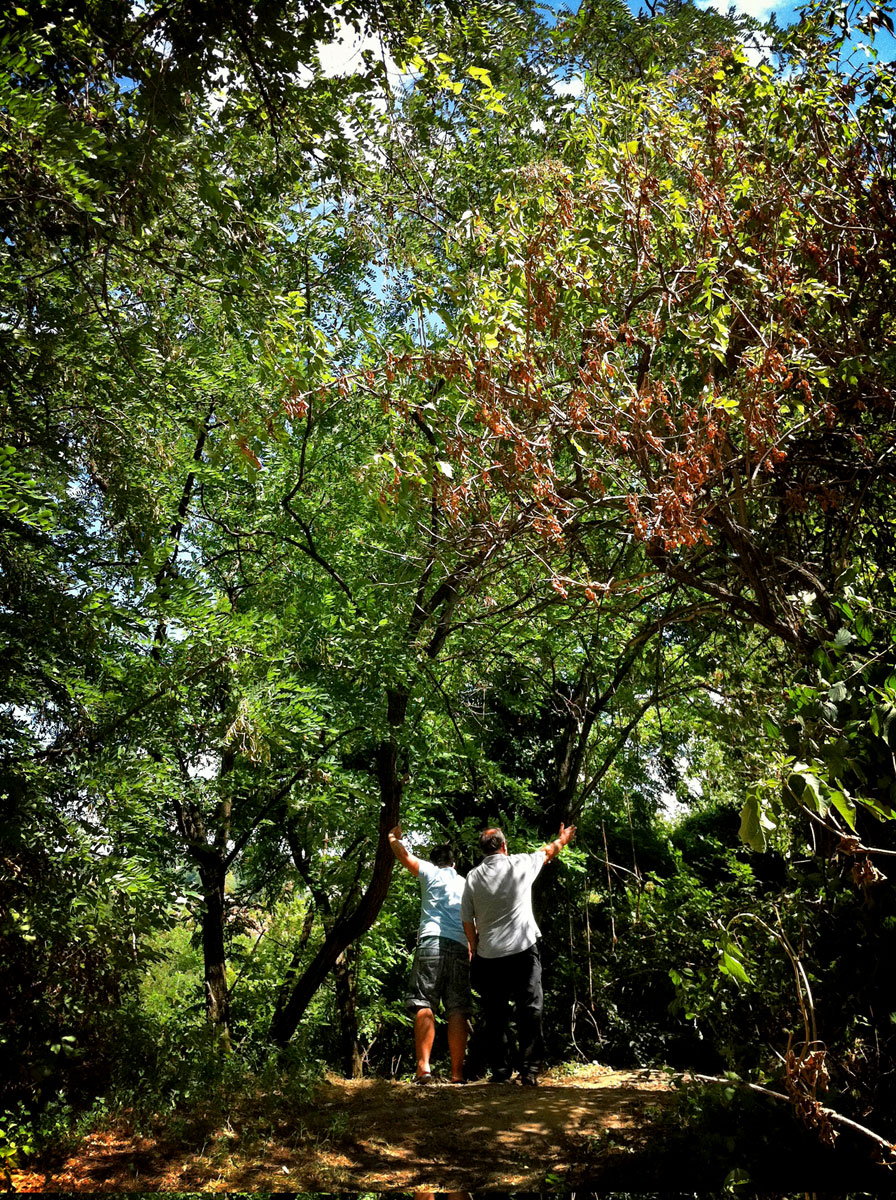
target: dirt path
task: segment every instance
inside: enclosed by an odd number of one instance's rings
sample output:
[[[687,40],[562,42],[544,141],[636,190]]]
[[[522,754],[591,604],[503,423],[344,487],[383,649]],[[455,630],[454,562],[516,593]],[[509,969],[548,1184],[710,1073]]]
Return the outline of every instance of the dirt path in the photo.
[[[652,1117],[672,1098],[665,1076],[651,1071],[612,1072],[593,1067],[571,1077],[546,1077],[537,1089],[474,1082],[463,1087],[440,1084],[423,1087],[383,1080],[346,1081],[330,1078],[319,1087],[313,1107],[280,1112],[268,1105],[269,1119],[259,1120],[259,1110],[233,1114],[223,1126],[199,1120],[174,1139],[170,1128],[156,1137],[135,1137],[125,1126],[88,1135],[75,1153],[49,1170],[12,1173],[16,1191],[240,1190],[317,1191],[435,1191],[535,1190],[568,1186],[583,1165],[643,1144]]]

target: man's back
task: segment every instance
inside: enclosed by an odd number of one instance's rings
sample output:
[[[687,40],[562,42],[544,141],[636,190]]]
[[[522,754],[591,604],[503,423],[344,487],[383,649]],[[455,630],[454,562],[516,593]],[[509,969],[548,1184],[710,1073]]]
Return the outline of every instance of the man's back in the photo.
[[[462,920],[475,921],[479,936],[477,952],[482,958],[495,958],[517,953],[533,945],[540,933],[532,912],[531,885],[545,863],[544,850],[539,850],[529,854],[508,855],[501,853],[489,854],[467,877],[461,908]]]
[[[418,938],[433,937],[446,937],[466,945],[466,938],[460,918],[460,903],[464,888],[464,879],[451,867],[439,867],[423,859],[419,861],[418,877],[421,889],[421,914]]]

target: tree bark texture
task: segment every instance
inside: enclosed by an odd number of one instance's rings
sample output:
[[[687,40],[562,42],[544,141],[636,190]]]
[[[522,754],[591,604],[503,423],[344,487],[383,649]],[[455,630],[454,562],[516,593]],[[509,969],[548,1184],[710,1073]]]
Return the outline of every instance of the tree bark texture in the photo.
[[[290,990],[281,993],[271,1024],[270,1033],[273,1043],[285,1046],[293,1035],[311,1000],[347,948],[373,925],[387,896],[394,860],[387,834],[399,821],[403,782],[398,773],[398,754],[397,731],[404,723],[409,695],[405,691],[390,690],[387,694],[390,732],[379,744],[376,755],[376,771],[380,801],[377,847],[370,881],[354,910],[335,922],[317,953]]]
[[[199,866],[203,895],[203,906],[201,926],[204,967],[204,982],[207,1020],[213,1027],[225,1046],[229,1048],[230,1035],[229,1022],[229,1000],[226,976],[226,958],[224,937],[225,925],[225,889],[226,869],[223,862],[209,856]]]
[[[337,960],[334,969],[335,992],[339,1027],[340,1055],[342,1071],[346,1078],[357,1079],[363,1075],[363,1066],[359,1042],[357,1011],[357,943],[352,943]]]

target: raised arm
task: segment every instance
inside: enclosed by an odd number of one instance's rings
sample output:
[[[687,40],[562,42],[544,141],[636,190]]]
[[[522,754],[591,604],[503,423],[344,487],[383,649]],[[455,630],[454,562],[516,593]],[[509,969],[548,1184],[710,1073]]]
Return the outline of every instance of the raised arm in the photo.
[[[400,824],[389,831],[388,835],[390,847],[395,858],[415,876],[419,874],[419,860],[407,850],[402,841],[402,829]]]
[[[557,838],[543,848],[545,855],[546,861],[549,861],[558,855],[562,849],[574,838],[576,831],[576,825],[564,826],[561,822],[560,832]]]

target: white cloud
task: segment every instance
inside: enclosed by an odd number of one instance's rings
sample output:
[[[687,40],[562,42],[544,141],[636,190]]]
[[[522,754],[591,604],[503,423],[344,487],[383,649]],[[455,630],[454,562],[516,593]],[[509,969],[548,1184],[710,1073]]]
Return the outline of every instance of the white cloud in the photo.
[[[355,26],[340,21],[337,34],[333,41],[321,45],[318,49],[318,59],[323,75],[329,78],[353,74],[364,68],[364,52],[371,52],[375,58],[383,63],[390,87],[395,90],[413,77],[402,72],[380,38],[360,30]]]
[[[551,85],[554,92],[560,96],[568,96],[572,98],[581,98],[584,94],[584,82],[579,76],[574,76],[567,80],[554,80]]]
[[[221,66],[210,78],[213,88],[208,97],[208,107],[211,114],[215,115],[225,106],[231,91],[238,91],[245,86],[245,78],[241,75],[233,73],[226,67]]]
[[[731,5],[739,15],[749,16],[762,21],[768,20],[771,14],[782,7],[780,0],[776,4],[775,0],[737,0]],[[720,0],[697,0],[697,7],[702,9],[715,8],[720,12],[727,13],[729,5]]]
[[[787,4],[782,5],[779,0],[735,0],[729,5],[722,0],[696,0],[697,7],[703,10],[713,8],[722,13],[727,13],[730,6],[741,16],[748,16],[760,21],[767,21],[773,13],[781,13],[782,7],[786,9]],[[754,66],[771,59],[771,40],[764,34],[752,34],[743,43],[748,60]]]
[[[383,65],[389,90],[395,95],[413,84],[416,74],[401,71],[380,37],[358,29],[357,26],[340,21],[337,26],[337,35],[331,42],[320,45],[317,51],[319,69],[326,78],[342,77],[354,74],[365,69],[364,53],[371,53],[374,59]],[[386,114],[388,107],[386,94],[377,86],[376,92],[370,96],[373,108],[382,116]],[[371,161],[385,161],[382,152],[372,145],[363,145],[359,148],[363,156]],[[357,143],[357,135],[345,117],[340,117],[339,122],[344,138],[351,143]]]
[[[209,754],[201,756],[187,765],[187,772],[190,777],[208,780],[218,777],[220,770],[220,758],[215,755]]]
[[[771,61],[772,51],[772,40],[765,34],[753,34],[749,40],[743,43],[747,58],[751,65],[755,67],[764,61]]]
[[[389,87],[394,93],[413,81],[415,75],[402,72],[380,38],[360,30],[356,26],[339,21],[334,39],[317,47],[318,65],[324,78],[342,77],[354,74],[364,69],[364,53],[369,52],[384,66]],[[209,110],[214,116],[224,106],[231,90],[245,86],[245,78],[231,73],[223,64],[211,77],[213,88],[209,98]],[[306,87],[313,82],[316,73],[309,65],[300,64],[294,76],[299,84]],[[381,96],[373,101],[382,112],[386,109],[385,97]]]

